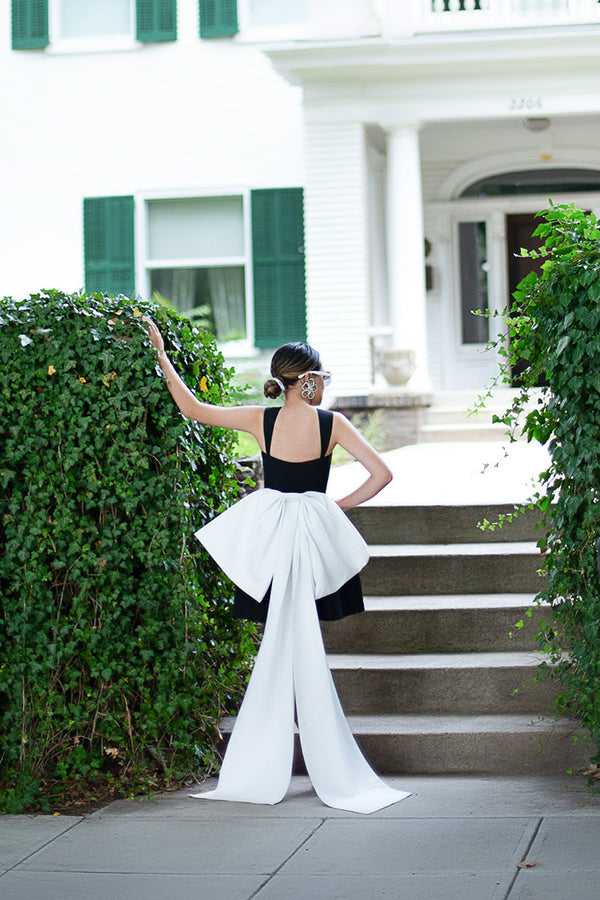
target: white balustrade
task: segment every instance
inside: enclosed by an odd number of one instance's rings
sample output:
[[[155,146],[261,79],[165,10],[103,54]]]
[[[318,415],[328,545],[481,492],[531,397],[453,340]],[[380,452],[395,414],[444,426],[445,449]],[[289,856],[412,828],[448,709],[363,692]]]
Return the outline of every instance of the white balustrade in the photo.
[[[490,4],[494,0],[432,0],[431,5],[433,12],[463,12],[478,11],[489,8]]]
[[[571,25],[596,23],[600,22],[600,3],[596,0],[421,0],[416,12],[413,30],[417,33],[436,31],[449,31],[471,29],[505,28],[538,25]]]

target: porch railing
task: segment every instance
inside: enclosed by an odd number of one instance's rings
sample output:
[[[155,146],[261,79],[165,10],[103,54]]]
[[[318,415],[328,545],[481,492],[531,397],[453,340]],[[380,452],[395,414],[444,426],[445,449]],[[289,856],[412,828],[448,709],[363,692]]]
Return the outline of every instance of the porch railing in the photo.
[[[565,25],[575,25],[600,23],[600,0],[419,0],[415,10],[414,31],[418,33],[439,32],[446,31]]]

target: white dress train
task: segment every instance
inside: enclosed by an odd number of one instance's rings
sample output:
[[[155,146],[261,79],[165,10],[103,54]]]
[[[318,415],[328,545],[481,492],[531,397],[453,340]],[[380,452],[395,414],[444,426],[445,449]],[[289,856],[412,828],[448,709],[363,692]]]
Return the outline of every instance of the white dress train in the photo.
[[[195,533],[197,537],[232,581],[257,600],[262,599],[271,583],[271,594],[264,634],[245,695],[225,754],[216,790],[189,795],[195,798],[273,804],[283,799],[291,779],[294,736],[294,699],[296,704],[299,734],[306,767],[316,793],[327,806],[368,814],[406,798],[410,794],[390,788],[371,769],[357,745],[344,716],[326,659],[315,599],[332,593],[363,568],[369,558],[366,544],[336,503],[321,492],[283,493],[268,488],[250,494]]]

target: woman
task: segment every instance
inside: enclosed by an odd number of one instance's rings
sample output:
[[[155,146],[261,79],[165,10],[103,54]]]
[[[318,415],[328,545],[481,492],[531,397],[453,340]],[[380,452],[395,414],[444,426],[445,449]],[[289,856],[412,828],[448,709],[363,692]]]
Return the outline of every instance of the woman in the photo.
[[[328,806],[368,813],[409,796],[386,786],[366,763],[346,723],[328,667],[318,617],[336,619],[363,609],[358,573],[368,560],[367,546],[342,512],[376,495],[393,477],[385,462],[342,415],[317,409],[331,374],[323,370],[318,352],[305,343],[288,343],[276,351],[271,362],[271,378],[264,384],[265,397],[285,396],[282,408],[250,406],[225,408],[201,403],[182,381],[166,355],[159,329],[150,321],[149,334],[172,397],[182,413],[207,425],[246,431],[254,436],[263,454],[265,489],[251,494],[196,532],[196,536],[236,585],[235,614],[266,623],[263,639],[222,765],[217,790],[191,796],[261,803],[279,803],[288,789],[292,770],[295,706],[304,760],[317,794]],[[369,475],[362,485],[335,503],[325,495],[332,451],[339,444],[362,463]]]

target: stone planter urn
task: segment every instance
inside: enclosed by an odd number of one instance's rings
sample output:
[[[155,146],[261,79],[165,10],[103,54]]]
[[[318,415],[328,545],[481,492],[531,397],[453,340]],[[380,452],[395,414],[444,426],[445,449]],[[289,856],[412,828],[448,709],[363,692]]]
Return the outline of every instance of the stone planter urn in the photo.
[[[390,386],[402,386],[406,384],[414,372],[416,365],[415,351],[408,349],[390,349],[381,351],[381,364],[384,377]]]

